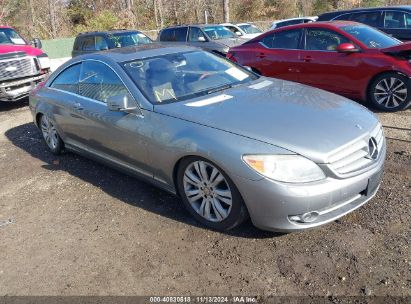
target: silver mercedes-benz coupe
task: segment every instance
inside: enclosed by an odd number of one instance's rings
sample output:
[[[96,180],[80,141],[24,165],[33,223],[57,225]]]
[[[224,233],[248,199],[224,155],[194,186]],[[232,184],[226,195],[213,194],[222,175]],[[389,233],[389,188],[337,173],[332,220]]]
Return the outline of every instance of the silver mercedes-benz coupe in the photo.
[[[261,77],[219,56],[194,48],[153,44],[144,46],[119,49],[76,57],[63,65],[30,95],[30,105],[35,124],[39,127],[50,152],[57,154],[66,149],[100,161],[143,179],[180,196],[182,201],[194,218],[211,228],[221,230],[231,229],[250,217],[254,225],[265,230],[290,232],[318,226],[333,221],[363,205],[376,194],[381,181],[386,150],[382,127],[375,115],[363,107],[345,98],[317,89],[287,81]]]

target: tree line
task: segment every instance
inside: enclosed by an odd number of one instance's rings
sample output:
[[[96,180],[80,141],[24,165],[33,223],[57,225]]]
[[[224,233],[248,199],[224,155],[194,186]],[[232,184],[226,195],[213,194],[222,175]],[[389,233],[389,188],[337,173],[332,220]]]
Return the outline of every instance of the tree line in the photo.
[[[302,16],[317,15],[326,11],[359,7],[378,6],[402,4],[409,4],[409,0],[230,0],[93,0],[0,0],[0,24],[7,24],[15,27],[25,36],[30,38],[37,37],[44,39],[75,36],[78,32],[96,30],[105,30],[119,28],[134,28],[144,30],[159,29],[169,25],[193,23],[204,23],[206,17],[209,23],[218,23],[228,20],[237,22],[250,21],[271,21],[279,19]]]

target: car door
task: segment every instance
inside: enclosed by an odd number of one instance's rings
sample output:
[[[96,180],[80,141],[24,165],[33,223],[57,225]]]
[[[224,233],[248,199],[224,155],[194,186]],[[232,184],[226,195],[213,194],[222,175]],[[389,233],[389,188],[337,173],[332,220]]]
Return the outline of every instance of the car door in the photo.
[[[251,57],[254,58],[249,58],[251,66],[258,70],[263,76],[274,77],[287,80],[295,81],[299,81],[300,71],[298,67],[300,53],[301,49],[300,49],[302,33],[302,29],[294,29],[292,30],[283,30],[272,33],[263,37],[256,46]]]
[[[131,94],[120,78],[109,66],[102,62],[90,60],[86,60],[82,64],[79,83],[79,93],[81,100],[74,110],[74,114],[78,116],[82,120],[78,124],[76,130],[79,146],[82,149],[88,151],[114,163],[122,166],[131,167],[133,170],[148,176],[152,175],[148,165],[145,140],[141,133],[144,126],[144,118],[136,113],[131,113],[119,111],[110,111],[107,106],[107,99],[118,95]]]
[[[383,31],[392,36],[400,40],[405,41],[411,41],[411,13],[404,12],[400,11],[385,11],[384,14]]]
[[[363,55],[360,53],[340,53],[336,50],[339,44],[351,42],[349,38],[330,29],[309,27],[305,30],[304,48],[300,53],[298,68],[301,71],[300,78],[301,83],[307,84],[315,87],[334,92],[342,95],[353,96],[358,93],[356,77],[362,73],[361,68]]]
[[[75,113],[75,108],[81,103],[82,99],[79,95],[79,80],[81,68],[81,63],[75,63],[61,72],[56,76],[43,97],[45,99],[49,99],[51,104],[54,109],[49,112],[53,113],[53,118],[65,143],[77,145],[82,140],[78,136],[78,126],[82,124],[83,119]]]

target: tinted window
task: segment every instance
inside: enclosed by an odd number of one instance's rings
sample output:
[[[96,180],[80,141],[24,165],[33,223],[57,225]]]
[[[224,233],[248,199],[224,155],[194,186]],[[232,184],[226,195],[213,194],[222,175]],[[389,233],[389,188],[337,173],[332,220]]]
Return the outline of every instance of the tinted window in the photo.
[[[95,45],[94,36],[88,36],[90,37],[85,37],[82,44],[82,50],[85,51],[94,51],[95,49]]]
[[[274,33],[263,38],[261,41],[265,46],[269,48],[280,49],[298,49],[302,32],[301,28],[300,29],[292,30],[287,31],[287,30]]]
[[[185,42],[187,38],[187,32],[188,28],[186,27],[182,27],[180,28],[175,28],[174,33],[174,40],[172,41]]]
[[[331,20],[350,20],[352,14],[345,14],[341,15]]]
[[[380,31],[368,26],[364,25],[358,25],[354,26],[344,26],[340,28],[342,30],[353,36],[364,44],[368,47],[373,48],[383,48],[392,46],[397,45],[401,43],[400,41]]]
[[[384,26],[385,28],[404,29],[411,29],[411,15],[406,13],[394,11],[386,11],[385,13],[384,22]]]
[[[108,49],[108,46],[106,41],[104,37],[98,36],[96,36],[95,41],[95,49],[98,50],[104,50]]]
[[[199,41],[199,37],[201,37],[205,38],[203,33],[199,28],[195,27],[190,27],[189,37],[189,41],[194,42],[195,42]]]
[[[320,29],[307,29],[306,36],[306,50],[311,50],[336,51],[338,45],[342,43],[346,43],[351,42],[347,38],[333,31],[326,30]]]
[[[355,13],[351,15],[350,20],[357,22],[363,23],[374,27],[378,27],[379,23],[379,18],[381,14],[380,12],[365,12],[361,13]]]
[[[173,33],[173,29],[166,29],[162,31],[160,37],[160,41],[172,41]]]
[[[80,77],[79,88],[79,94],[85,97],[104,102],[106,102],[107,98],[121,94],[128,93],[128,91],[117,75],[110,68],[104,64],[99,62],[91,61],[83,61],[82,68]]]
[[[53,88],[78,94],[78,84],[81,64],[77,64],[72,66],[71,66],[59,74],[52,83],[51,86]]]

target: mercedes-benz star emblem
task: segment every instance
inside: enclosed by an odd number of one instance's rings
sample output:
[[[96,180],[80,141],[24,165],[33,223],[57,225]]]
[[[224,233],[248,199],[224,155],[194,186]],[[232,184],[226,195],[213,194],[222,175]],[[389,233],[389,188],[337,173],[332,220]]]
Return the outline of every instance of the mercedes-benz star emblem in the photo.
[[[375,160],[378,156],[378,148],[376,140],[374,137],[372,137],[369,139],[368,146],[368,155],[366,156],[367,158]]]

